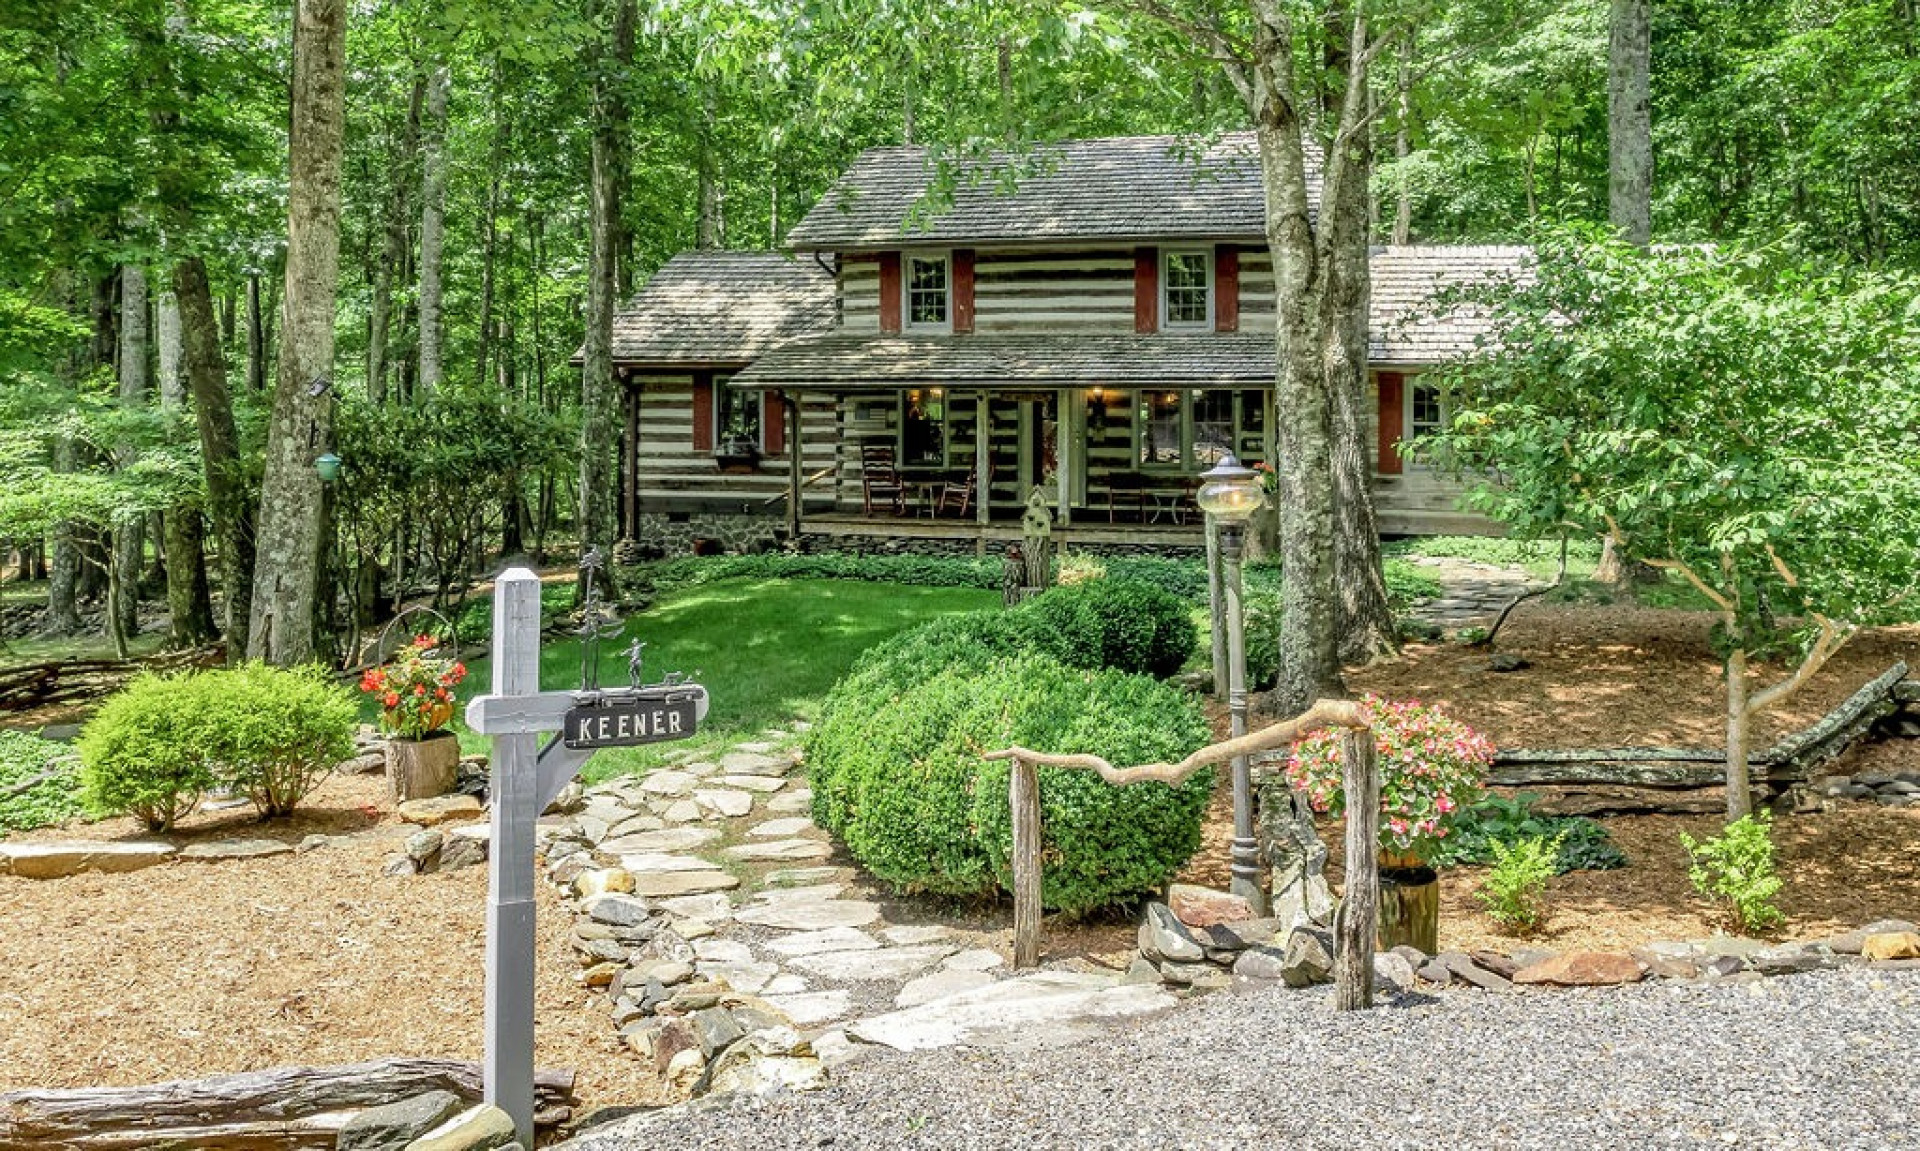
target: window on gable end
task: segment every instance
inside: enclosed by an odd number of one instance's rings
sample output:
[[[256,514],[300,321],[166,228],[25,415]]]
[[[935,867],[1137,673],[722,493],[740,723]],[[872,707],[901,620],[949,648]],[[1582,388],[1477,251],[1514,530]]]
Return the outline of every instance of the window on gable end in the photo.
[[[951,264],[948,255],[909,255],[904,258],[903,280],[905,327],[910,330],[951,330]]]

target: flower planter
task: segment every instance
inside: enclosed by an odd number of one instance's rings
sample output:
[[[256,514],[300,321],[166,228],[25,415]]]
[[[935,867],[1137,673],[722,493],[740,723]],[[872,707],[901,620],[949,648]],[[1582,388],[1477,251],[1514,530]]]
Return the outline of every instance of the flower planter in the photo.
[[[387,772],[395,803],[438,796],[452,792],[457,779],[460,750],[458,740],[451,732],[441,731],[419,740],[392,738],[387,743]]]

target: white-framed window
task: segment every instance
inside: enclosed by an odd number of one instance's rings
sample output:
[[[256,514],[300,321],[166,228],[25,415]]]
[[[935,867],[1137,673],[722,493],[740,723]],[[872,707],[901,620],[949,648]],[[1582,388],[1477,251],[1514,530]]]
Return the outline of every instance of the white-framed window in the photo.
[[[908,254],[902,260],[903,317],[906,330],[951,331],[951,261],[947,254]]]
[[[1451,415],[1449,402],[1438,384],[1420,382],[1417,378],[1409,378],[1404,385],[1403,440],[1411,444],[1444,431]]]
[[[765,433],[763,417],[764,406],[761,394],[736,390],[730,385],[731,376],[718,374],[713,377],[712,394],[716,454],[725,454],[743,444],[751,444],[754,450],[765,450]]]
[[[1204,250],[1168,250],[1161,254],[1161,328],[1171,330],[1211,328],[1213,322],[1214,261],[1212,253]]]

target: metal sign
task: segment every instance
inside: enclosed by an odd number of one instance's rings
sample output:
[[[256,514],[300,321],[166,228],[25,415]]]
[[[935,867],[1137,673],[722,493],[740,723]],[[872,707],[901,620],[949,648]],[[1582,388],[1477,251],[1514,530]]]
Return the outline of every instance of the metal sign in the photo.
[[[629,693],[609,692],[594,702],[570,708],[565,714],[561,737],[569,750],[623,747],[687,738],[696,731],[704,693],[671,693],[647,690]]]

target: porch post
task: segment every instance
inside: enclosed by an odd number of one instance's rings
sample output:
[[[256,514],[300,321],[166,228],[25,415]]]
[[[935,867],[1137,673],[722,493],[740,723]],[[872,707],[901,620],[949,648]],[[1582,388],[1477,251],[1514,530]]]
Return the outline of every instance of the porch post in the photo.
[[[1056,474],[1058,493],[1058,523],[1064,526],[1070,522],[1075,438],[1069,405],[1078,400],[1080,394],[1077,390],[1067,389],[1059,393],[1056,402]]]
[[[788,540],[796,545],[801,532],[802,516],[802,476],[801,409],[799,392],[784,393],[789,430],[787,441],[789,457],[789,487]]]
[[[626,417],[623,449],[623,536],[628,539],[638,538],[640,404],[641,400],[640,384],[623,374],[623,395]]]
[[[975,450],[974,470],[976,478],[976,522],[983,527],[989,523],[990,483],[990,445],[988,392],[982,391],[976,393]]]

